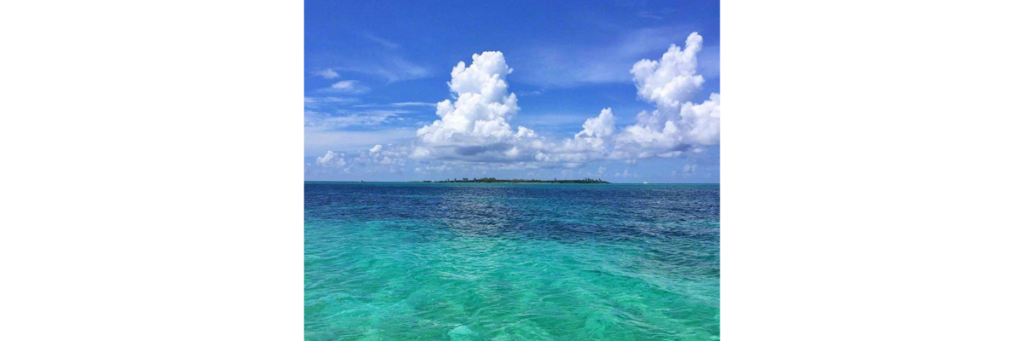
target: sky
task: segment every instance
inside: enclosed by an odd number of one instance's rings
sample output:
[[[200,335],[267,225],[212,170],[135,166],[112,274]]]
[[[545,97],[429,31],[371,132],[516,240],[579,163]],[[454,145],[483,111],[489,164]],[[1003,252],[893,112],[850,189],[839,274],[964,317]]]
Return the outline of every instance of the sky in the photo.
[[[306,181],[406,181],[480,177],[544,179],[599,178],[613,182],[690,183],[719,183],[719,2],[713,1],[550,1],[462,2],[334,1],[305,1],[305,158]]]

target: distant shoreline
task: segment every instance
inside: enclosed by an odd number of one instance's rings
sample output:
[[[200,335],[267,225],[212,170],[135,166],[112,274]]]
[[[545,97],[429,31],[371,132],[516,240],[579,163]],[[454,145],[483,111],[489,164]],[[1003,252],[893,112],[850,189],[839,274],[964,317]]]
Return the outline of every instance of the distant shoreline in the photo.
[[[463,178],[461,179],[431,180],[417,181],[411,181],[409,182],[422,183],[563,183],[598,184],[610,184],[610,182],[599,179],[590,179],[590,178],[575,180],[556,180],[516,179],[503,179],[489,178],[473,179]]]
[[[443,180],[439,181],[428,180],[424,181],[395,180],[380,181],[376,180],[363,181],[357,180],[303,180],[303,183],[308,184],[358,184],[362,183],[369,184],[399,184],[422,183],[445,183]],[[715,183],[709,182],[705,183],[697,182],[666,182],[664,183],[649,183],[649,185],[720,185],[720,183]],[[614,183],[608,182],[609,185],[642,185],[642,182],[618,182]],[[546,184],[551,182],[542,182]],[[451,184],[455,182],[447,182]],[[527,182],[524,184],[528,184],[531,182]]]

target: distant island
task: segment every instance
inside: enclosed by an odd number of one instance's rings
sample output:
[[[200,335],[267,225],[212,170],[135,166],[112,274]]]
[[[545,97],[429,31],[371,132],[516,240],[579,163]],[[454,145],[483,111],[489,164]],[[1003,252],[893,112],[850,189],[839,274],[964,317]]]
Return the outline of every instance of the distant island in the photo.
[[[599,179],[594,179],[588,178],[577,180],[558,180],[557,178],[553,180],[519,179],[474,178],[472,179],[466,178],[458,179],[454,179],[417,181],[412,182],[435,183],[578,183],[595,184],[593,183],[608,184],[610,182]]]

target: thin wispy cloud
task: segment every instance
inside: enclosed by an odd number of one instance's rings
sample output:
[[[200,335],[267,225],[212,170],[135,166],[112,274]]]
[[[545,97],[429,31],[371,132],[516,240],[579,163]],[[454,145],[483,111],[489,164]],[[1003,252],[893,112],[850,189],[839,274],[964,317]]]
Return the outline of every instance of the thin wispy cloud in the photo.
[[[670,16],[674,14],[676,11],[674,8],[668,7],[657,10],[645,9],[640,10],[635,15],[640,18],[661,21]]]
[[[617,83],[630,83],[633,78],[629,71],[634,63],[638,60],[651,57],[663,52],[666,46],[686,40],[689,31],[672,27],[633,30],[622,34],[610,44],[602,45],[553,45],[539,46],[529,51],[530,56],[521,61],[519,79],[523,82],[544,87],[562,88],[590,84]],[[714,56],[701,56],[705,61],[711,57],[717,58],[716,52]],[[717,61],[707,61],[717,66]],[[712,50],[717,52],[717,47]]]
[[[638,11],[636,15],[641,18],[658,20],[662,20],[665,18],[664,17],[651,13],[653,12],[647,11]]]
[[[305,106],[308,108],[317,108],[326,105],[331,105],[338,104],[342,105],[347,104],[358,103],[360,100],[354,97],[339,97],[329,96],[327,97],[305,97],[304,100]]]
[[[401,143],[415,138],[416,129],[406,127],[390,128],[379,126],[374,130],[337,130],[307,126],[304,133],[305,139],[305,149],[308,155],[324,156],[327,151],[342,147],[346,150],[362,148],[369,148],[377,144]]]
[[[333,79],[339,77],[339,74],[335,71],[329,68],[313,72],[313,74],[317,75],[325,79]]]
[[[350,127],[357,127],[376,126],[390,122],[405,120],[398,115],[408,113],[410,111],[400,110],[374,110],[370,111],[343,112],[335,115],[314,111],[305,111],[305,125],[309,127],[327,129],[338,129]]]
[[[432,107],[436,106],[437,103],[424,102],[399,102],[397,103],[392,103],[389,105],[399,107],[420,106],[423,106]]]
[[[346,80],[342,81],[336,82],[330,86],[327,90],[334,92],[338,92],[352,94],[358,94],[367,92],[370,89],[364,86],[363,86],[356,80]]]
[[[386,55],[370,60],[368,59],[348,60],[333,69],[349,72],[353,72],[380,78],[389,83],[428,77],[432,74],[427,68],[407,60],[401,56],[393,55]]]
[[[364,33],[364,37],[371,41],[388,48],[393,49],[400,47],[400,45],[396,43],[390,41],[377,36],[371,33]]]
[[[397,102],[395,103],[370,103],[354,105],[354,107],[435,107],[437,103],[429,102]]]

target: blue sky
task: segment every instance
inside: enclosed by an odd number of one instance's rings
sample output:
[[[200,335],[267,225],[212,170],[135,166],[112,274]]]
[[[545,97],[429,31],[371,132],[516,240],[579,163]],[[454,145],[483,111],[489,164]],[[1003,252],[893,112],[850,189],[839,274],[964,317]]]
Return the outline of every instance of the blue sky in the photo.
[[[305,1],[305,179],[314,180],[406,181],[469,177],[528,178],[540,179],[598,177],[614,182],[719,182],[719,5],[717,1],[530,2],[351,2]],[[442,111],[438,103],[447,100],[450,108]],[[462,71],[452,72],[463,61]]]

